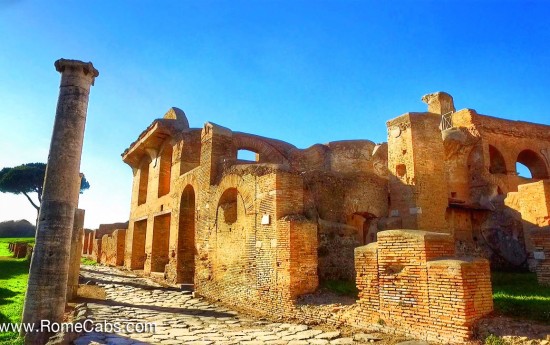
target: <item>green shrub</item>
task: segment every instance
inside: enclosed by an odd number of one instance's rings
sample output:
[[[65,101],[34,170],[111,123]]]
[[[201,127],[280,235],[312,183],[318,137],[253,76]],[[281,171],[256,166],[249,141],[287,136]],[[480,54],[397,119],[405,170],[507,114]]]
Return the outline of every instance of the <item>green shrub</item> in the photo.
[[[508,342],[501,338],[492,334],[490,334],[485,340],[484,344],[487,345],[507,345],[508,343]]]

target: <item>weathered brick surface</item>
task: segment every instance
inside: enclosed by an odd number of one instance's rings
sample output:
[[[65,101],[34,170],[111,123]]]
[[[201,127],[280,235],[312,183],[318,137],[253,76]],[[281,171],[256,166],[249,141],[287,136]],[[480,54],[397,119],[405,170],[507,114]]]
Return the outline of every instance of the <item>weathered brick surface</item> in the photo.
[[[108,235],[103,235],[101,242],[101,262],[106,265],[113,266],[122,266],[124,263],[124,254],[126,231],[125,229],[116,229],[112,234]]]
[[[542,285],[546,285],[550,286],[550,226],[542,229],[532,229],[530,232],[530,236],[532,243],[534,251],[536,255],[535,259],[537,263],[535,271],[536,271],[538,283]]]
[[[529,257],[529,265],[530,269],[536,272],[539,283],[547,285],[550,283],[550,181],[546,180],[520,185],[518,188],[518,193],[514,193],[517,200],[518,208],[521,215],[526,247]]]
[[[92,252],[89,257],[93,260],[99,263],[101,263],[102,251],[102,239],[93,238],[92,240],[92,244],[93,248],[92,247]]]
[[[390,204],[390,215],[401,217],[404,228],[447,232],[447,223],[445,217],[448,201],[447,180],[445,166],[444,148],[439,127],[441,116],[430,113],[409,113],[387,122],[388,132],[388,168],[390,172],[389,188],[391,197]]]
[[[378,242],[356,249],[357,286],[359,290],[358,310],[353,321],[365,325],[372,323],[384,324],[386,328],[429,340],[460,343],[471,337],[475,321],[492,311],[492,296],[489,265],[488,261],[483,259],[453,259],[454,251],[454,241],[450,235],[414,230],[390,230],[378,233]]]

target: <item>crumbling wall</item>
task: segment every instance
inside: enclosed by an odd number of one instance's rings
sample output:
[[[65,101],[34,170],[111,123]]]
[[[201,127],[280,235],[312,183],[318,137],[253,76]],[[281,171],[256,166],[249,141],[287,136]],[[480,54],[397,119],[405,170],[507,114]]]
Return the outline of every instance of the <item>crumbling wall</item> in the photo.
[[[97,263],[101,263],[102,253],[102,239],[93,238],[92,242],[93,244],[93,248],[92,252],[90,256],[90,259],[97,262]]]
[[[124,253],[125,245],[126,229],[116,229],[112,234],[103,236],[101,242],[101,262],[106,265],[113,266],[122,266],[124,263]]]
[[[408,113],[387,122],[388,132],[388,169],[390,173],[389,185],[390,195],[390,216],[402,218],[402,226],[406,228],[440,231],[448,232],[445,217],[448,204],[448,194],[445,167],[445,155],[439,127],[441,116],[431,113]]]
[[[493,307],[489,263],[486,259],[454,258],[454,240],[450,235],[416,230],[390,230],[378,233],[378,242],[356,249],[357,286],[359,290],[358,310],[354,320],[358,325],[367,326],[374,323],[382,324],[388,330],[407,334],[427,340],[456,343],[462,343],[472,338],[475,321],[491,312]]]

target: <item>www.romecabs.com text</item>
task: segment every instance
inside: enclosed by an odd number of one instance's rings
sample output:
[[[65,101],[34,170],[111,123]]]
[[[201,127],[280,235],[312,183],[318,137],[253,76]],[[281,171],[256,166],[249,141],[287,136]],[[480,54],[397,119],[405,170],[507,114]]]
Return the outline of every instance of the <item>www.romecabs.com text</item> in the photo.
[[[118,322],[104,322],[96,323],[91,320],[86,320],[82,322],[72,323],[61,323],[51,322],[48,320],[41,320],[40,324],[20,323],[4,323],[0,324],[0,333],[7,332],[13,332],[20,333],[22,330],[24,333],[39,332],[53,333],[64,332],[94,332],[117,333],[121,332],[128,333],[155,333],[156,329],[156,323]]]

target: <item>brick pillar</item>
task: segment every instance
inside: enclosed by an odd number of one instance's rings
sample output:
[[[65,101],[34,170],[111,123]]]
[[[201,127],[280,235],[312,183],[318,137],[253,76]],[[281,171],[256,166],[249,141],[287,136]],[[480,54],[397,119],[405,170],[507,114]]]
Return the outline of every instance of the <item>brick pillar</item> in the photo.
[[[448,192],[443,141],[439,127],[441,116],[433,113],[408,113],[387,122],[388,132],[388,158],[390,201],[390,216],[402,218],[402,228],[434,231],[439,232],[448,232],[445,216],[449,197]]]
[[[204,170],[200,177],[204,179],[204,181],[200,181],[211,185],[215,184],[216,180],[219,176],[222,167],[225,160],[236,160],[237,154],[232,142],[232,132],[230,129],[211,123],[206,123],[202,131],[201,138],[201,149],[200,164]]]
[[[77,206],[80,181],[79,171],[90,87],[99,73],[92,64],[74,60],[61,59],[55,62],[56,70],[61,73],[60,90],[45,177],[35,245],[31,263],[23,316],[23,322],[37,324],[42,320],[48,320],[52,322],[62,322],[64,313],[69,265],[69,255],[75,210]],[[26,334],[25,340],[26,344],[41,344],[46,342],[48,334],[35,332]]]
[[[471,339],[476,320],[491,312],[493,307],[489,263],[486,259],[464,258],[454,258],[454,241],[451,235],[432,232],[412,230],[390,230],[378,233],[378,242],[355,249],[357,284],[359,291],[359,299],[354,321],[361,326],[370,326],[374,323],[385,326],[386,330],[410,335],[424,339],[447,343],[458,343],[462,344]]]

